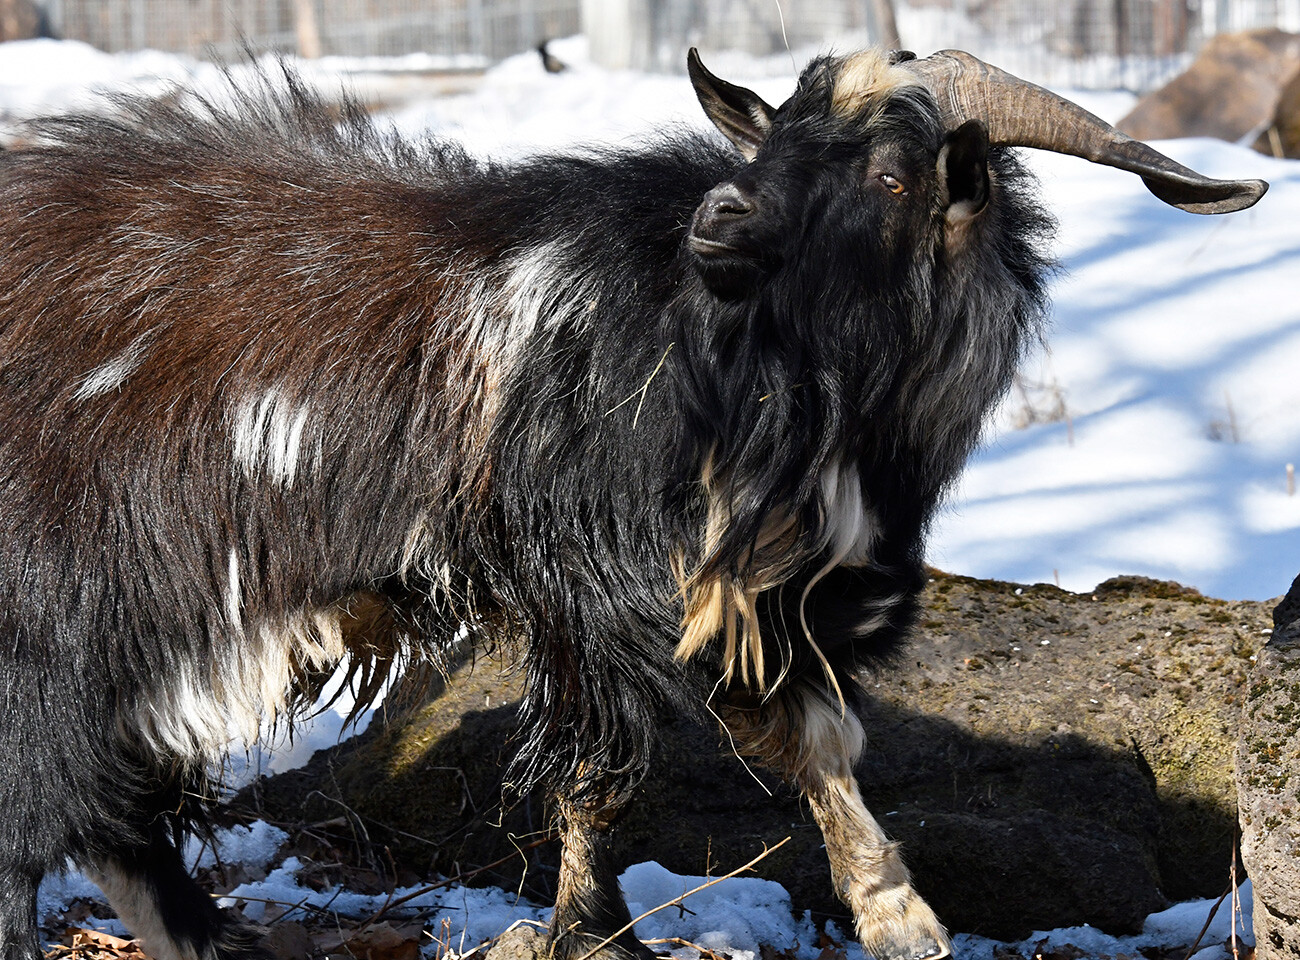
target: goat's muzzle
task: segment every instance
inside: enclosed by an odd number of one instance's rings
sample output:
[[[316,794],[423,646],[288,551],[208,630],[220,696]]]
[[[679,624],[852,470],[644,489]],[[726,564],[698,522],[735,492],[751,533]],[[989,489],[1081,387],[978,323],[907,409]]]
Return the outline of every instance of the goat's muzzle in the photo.
[[[774,252],[772,243],[761,236],[762,215],[759,202],[754,193],[733,182],[727,182],[709,191],[695,211],[687,239],[687,247],[704,282],[714,294],[724,299],[743,298],[773,266]]]

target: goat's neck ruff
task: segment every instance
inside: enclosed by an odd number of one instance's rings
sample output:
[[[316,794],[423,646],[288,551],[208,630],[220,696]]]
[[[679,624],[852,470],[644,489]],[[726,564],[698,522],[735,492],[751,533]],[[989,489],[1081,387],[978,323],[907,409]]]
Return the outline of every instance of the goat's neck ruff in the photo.
[[[798,572],[811,569],[811,575],[801,589],[799,632],[823,665],[833,687],[836,683],[827,660],[818,646],[802,609],[810,591],[829,571],[840,565],[860,565],[870,562],[872,545],[878,533],[864,501],[857,466],[843,459],[823,472],[818,483],[818,529],[807,537],[795,515],[780,509],[769,514],[752,548],[745,568],[741,572],[711,571],[705,566],[688,574],[681,552],[673,557],[673,568],[684,603],[681,638],[674,654],[681,660],[689,660],[721,634],[725,683],[737,680],[760,691],[779,684],[785,671],[779,671],[774,681],[769,675],[757,603],[761,593],[780,587]],[[701,544],[701,556],[707,560],[720,545],[735,509],[731,498],[738,492],[726,481],[713,475],[712,458],[706,460],[701,479],[709,507]]]

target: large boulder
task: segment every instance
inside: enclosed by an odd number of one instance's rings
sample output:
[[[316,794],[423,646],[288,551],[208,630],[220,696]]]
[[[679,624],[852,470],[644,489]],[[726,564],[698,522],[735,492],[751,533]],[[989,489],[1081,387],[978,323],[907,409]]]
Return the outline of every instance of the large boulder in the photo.
[[[0,41],[21,40],[32,39],[48,35],[48,26],[41,8],[32,0],[0,0]]]
[[[1299,69],[1283,87],[1278,98],[1272,123],[1261,132],[1254,145],[1257,151],[1281,158],[1300,159],[1300,71]]]
[[[934,574],[917,639],[899,664],[866,680],[868,745],[858,770],[868,804],[902,847],[920,888],[952,929],[1012,939],[1038,929],[1087,923],[1115,932],[1133,931],[1166,900],[1219,894],[1226,883],[1236,815],[1232,762],[1246,672],[1270,622],[1265,604],[1212,600],[1174,585],[1139,579],[1108,581],[1090,595]],[[353,819],[348,844],[365,842],[404,869],[450,875],[491,864],[474,879],[515,888],[544,903],[554,892],[555,844],[532,845],[550,824],[550,811],[540,797],[501,811],[502,762],[508,758],[520,679],[486,660],[458,670],[441,694],[410,716],[315,758],[307,768],[261,782],[243,798],[256,812],[279,821],[337,822],[343,810]],[[797,795],[735,759],[714,727],[665,716],[659,758],[638,804],[616,829],[616,853],[626,864],[653,859],[682,874],[718,874],[789,835],[792,841],[758,864],[757,873],[785,883],[797,908],[845,921],[845,910],[834,900],[819,833]]]
[[[1218,35],[1208,42],[1189,67],[1163,87],[1143,97],[1117,128],[1141,140],[1204,136],[1235,142],[1272,122],[1282,88],[1300,68],[1300,35],[1272,29]]]
[[[1259,960],[1295,960],[1300,957],[1300,576],[1274,612],[1275,628],[1250,677],[1237,753],[1242,858],[1254,883],[1254,922]]]

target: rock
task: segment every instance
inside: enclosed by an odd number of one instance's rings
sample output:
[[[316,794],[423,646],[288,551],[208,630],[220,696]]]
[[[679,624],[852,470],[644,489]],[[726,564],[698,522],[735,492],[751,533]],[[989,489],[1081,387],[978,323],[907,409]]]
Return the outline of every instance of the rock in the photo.
[[[48,35],[48,30],[41,8],[32,0],[0,0],[0,41],[25,40]]]
[[[865,680],[868,744],[858,771],[868,805],[902,846],[920,889],[951,929],[1016,940],[1038,929],[1089,923],[1114,932],[1135,932],[1147,914],[1172,899],[1219,895],[1226,884],[1236,817],[1233,759],[1247,669],[1269,623],[1265,604],[1216,601],[1176,585],[1136,578],[1108,581],[1090,595],[934,574],[917,637],[899,664]],[[544,800],[533,797],[503,814],[499,801],[521,679],[487,661],[461,667],[438,697],[410,716],[315,757],[309,767],[261,782],[243,798],[263,815],[280,821],[337,819],[342,803],[364,822],[371,842],[417,873],[451,875],[490,864],[474,881],[502,885],[544,903],[554,895],[555,844],[526,849],[551,823]],[[724,873],[789,835],[792,841],[757,865],[756,874],[784,883],[796,909],[845,922],[845,910],[832,895],[821,837],[805,806],[786,787],[738,762],[713,726],[665,716],[659,757],[636,804],[615,829],[616,855],[625,865],[652,859],[681,874]]]
[[[548,944],[545,933],[530,925],[520,925],[505,932],[488,951],[485,960],[536,960],[547,957],[549,953]]]
[[[1281,89],[1300,66],[1300,34],[1267,29],[1217,35],[1207,43],[1188,69],[1161,88],[1143,97],[1131,112],[1116,125],[1123,132],[1142,140],[1205,136],[1236,142],[1272,121]]]
[[[1238,746],[1238,782],[1241,828],[1241,855],[1252,879],[1254,895],[1254,922],[1259,960],[1294,960],[1300,956],[1300,576],[1274,612],[1275,632],[1260,652],[1258,661],[1251,674]]]
[[[1254,149],[1262,153],[1282,158],[1300,159],[1300,68],[1283,87],[1279,96],[1272,123],[1261,133],[1254,145]]]

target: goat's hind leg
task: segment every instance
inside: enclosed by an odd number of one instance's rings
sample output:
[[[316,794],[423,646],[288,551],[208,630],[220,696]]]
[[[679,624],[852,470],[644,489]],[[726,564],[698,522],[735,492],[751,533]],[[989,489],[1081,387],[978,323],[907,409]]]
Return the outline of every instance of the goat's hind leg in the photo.
[[[629,912],[620,890],[611,853],[611,825],[618,813],[618,808],[562,799],[560,803],[563,848],[555,907],[550,930],[553,957],[557,960],[582,960],[589,955],[595,960],[649,960],[656,955],[635,936]]]
[[[824,836],[836,893],[854,913],[857,935],[867,953],[879,960],[938,960],[951,954],[951,941],[929,905],[915,891],[896,844],[890,841],[864,805],[852,767],[864,743],[861,723],[851,711],[843,712],[831,693],[808,685],[792,685],[766,700],[730,704],[722,716],[740,750],[800,787]]]

